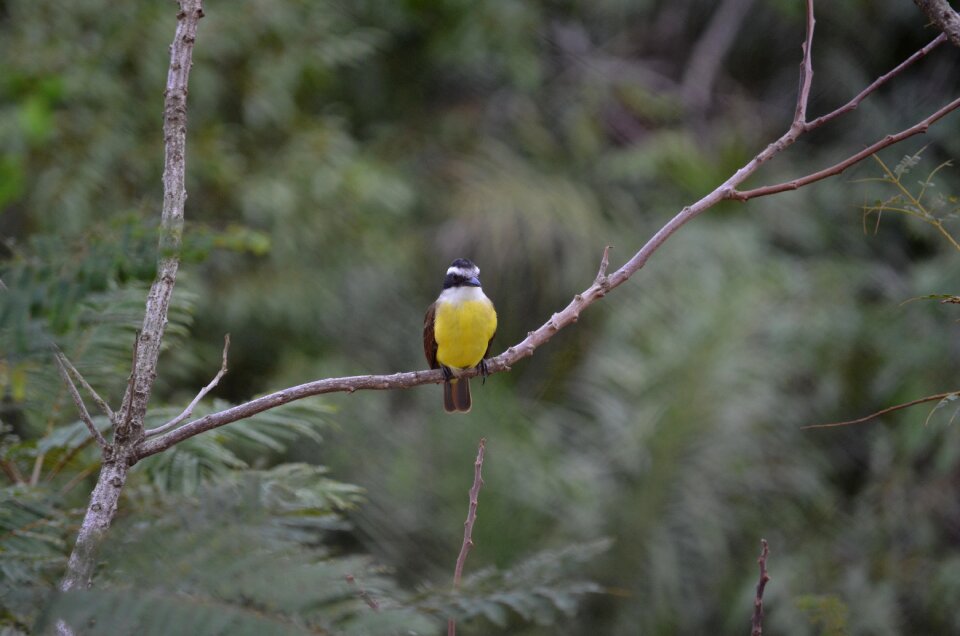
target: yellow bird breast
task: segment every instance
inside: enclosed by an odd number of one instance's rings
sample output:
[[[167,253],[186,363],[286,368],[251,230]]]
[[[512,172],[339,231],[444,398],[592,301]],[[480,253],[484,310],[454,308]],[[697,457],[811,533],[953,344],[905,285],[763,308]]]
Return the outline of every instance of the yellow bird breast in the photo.
[[[479,298],[447,301],[442,298],[438,301],[435,316],[434,335],[437,346],[437,360],[445,366],[460,369],[472,368],[480,363],[496,330],[497,318],[493,305],[484,295]]]

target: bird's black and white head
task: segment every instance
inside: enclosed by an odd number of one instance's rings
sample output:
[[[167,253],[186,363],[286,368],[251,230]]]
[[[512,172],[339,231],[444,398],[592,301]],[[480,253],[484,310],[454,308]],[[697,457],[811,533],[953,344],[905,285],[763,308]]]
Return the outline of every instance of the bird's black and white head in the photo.
[[[469,259],[459,258],[452,262],[447,271],[444,279],[443,288],[445,290],[452,288],[463,287],[480,287],[481,285],[479,278],[480,269]]]

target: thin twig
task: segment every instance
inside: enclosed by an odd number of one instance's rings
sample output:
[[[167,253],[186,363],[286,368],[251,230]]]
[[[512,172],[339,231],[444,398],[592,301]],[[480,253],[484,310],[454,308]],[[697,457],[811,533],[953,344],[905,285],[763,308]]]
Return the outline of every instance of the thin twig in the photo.
[[[103,436],[95,426],[79,392],[59,356],[54,356],[57,362],[58,370],[66,385],[80,414],[82,420],[87,427],[89,431],[100,447],[104,454],[108,453],[110,449],[109,445]]]
[[[810,131],[846,113],[856,109],[865,98],[917,61],[945,41],[946,35],[941,34],[902,62],[896,67],[878,78],[864,89],[852,99],[844,105],[827,114],[821,116],[805,124],[805,130]]]
[[[960,394],[960,389],[941,393],[920,398],[904,403],[888,407],[879,411],[863,417],[851,420],[833,423],[808,425],[801,427],[801,429],[811,429],[840,427],[864,423],[888,413],[907,408],[919,404],[943,399],[949,396]]]
[[[523,340],[485,363],[488,374],[510,370],[517,361],[532,355],[537,348],[547,342],[561,329],[577,321],[583,310],[626,281],[644,266],[651,256],[680,228],[721,201],[733,199],[746,200],[754,197],[797,188],[840,172],[879,149],[926,130],[930,125],[959,106],[960,98],[911,128],[894,135],[833,167],[786,184],[742,191],[736,189],[761,166],[795,142],[811,126],[794,124],[779,138],[766,147],[719,186],[695,203],[684,208],[664,225],[620,268],[575,296],[565,308],[558,312]],[[445,381],[441,369],[381,375],[366,375],[323,379],[287,388],[194,420],[164,434],[142,442],[136,450],[136,458],[140,459],[162,451],[190,437],[299,399],[334,392],[352,393],[361,390],[389,390],[410,388],[424,384],[437,384]],[[801,79],[797,108],[804,104],[809,95],[810,75]],[[923,56],[917,52],[885,76],[884,82]],[[812,21],[808,15],[808,31],[804,40],[806,66],[812,41]],[[480,372],[472,369],[460,373],[461,377],[474,377]],[[866,96],[866,91],[855,97],[856,104]],[[873,90],[883,82],[879,80],[871,85]],[[837,116],[831,113],[824,121]]]
[[[762,622],[764,614],[763,609],[763,595],[766,583],[770,580],[766,567],[769,554],[768,542],[764,539],[761,539],[761,553],[758,560],[760,575],[756,588],[756,594],[754,602],[754,609],[752,619],[752,623],[751,636],[762,636]]]
[[[812,58],[812,43],[815,24],[813,0],[806,0],[806,35],[802,48],[803,54],[800,69],[800,84],[794,118],[792,125],[804,128],[806,124],[806,114],[813,77]]]
[[[732,190],[727,198],[742,201],[796,189],[838,174],[880,150],[917,134],[925,133],[931,125],[948,114],[960,107],[960,97],[944,106],[916,124],[895,134],[889,135],[842,161],[832,166],[819,171],[791,181],[757,188],[749,190]]]
[[[93,388],[59,348],[55,348],[56,355],[60,361],[71,373],[89,394],[100,409],[109,419],[112,424],[116,425],[116,415],[107,403]]]
[[[483,482],[481,473],[484,459],[486,438],[481,438],[478,447],[478,453],[474,465],[474,481],[469,493],[469,505],[467,517],[464,526],[464,534],[462,546],[456,562],[453,583],[454,591],[459,588],[465,563],[469,550],[473,547],[472,532],[477,517],[478,499]],[[448,636],[456,636],[456,621],[451,617],[448,621]]]
[[[227,372],[227,364],[230,341],[230,335],[226,334],[224,340],[224,347],[222,353],[222,364],[219,370],[213,379],[202,389],[181,414],[168,422],[145,432],[146,437],[154,436],[176,427],[190,416],[198,403],[217,385],[220,380]]]

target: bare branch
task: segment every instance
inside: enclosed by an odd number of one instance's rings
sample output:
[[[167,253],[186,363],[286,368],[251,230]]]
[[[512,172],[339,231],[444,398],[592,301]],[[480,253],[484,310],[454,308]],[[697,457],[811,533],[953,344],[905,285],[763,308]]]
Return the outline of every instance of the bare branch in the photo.
[[[109,405],[93,388],[59,348],[55,347],[56,353],[60,361],[71,373],[81,385],[90,395],[100,409],[108,418],[112,424],[116,425],[116,416]]]
[[[856,109],[863,100],[876,90],[901,73],[915,62],[929,54],[932,50],[945,41],[946,36],[941,34],[902,62],[896,67],[878,78],[847,103],[831,112],[806,123],[805,130],[810,131],[846,113]]]
[[[806,35],[802,47],[803,55],[800,73],[800,87],[798,93],[797,103],[793,122],[794,126],[804,127],[806,123],[806,114],[813,77],[812,60],[812,42],[815,24],[813,0],[806,0]]]
[[[832,166],[819,171],[791,181],[744,191],[734,190],[730,192],[727,198],[742,201],[796,189],[809,184],[841,173],[845,170],[882,149],[915,135],[925,133],[932,124],[945,116],[960,107],[960,97],[944,106],[926,118],[914,125],[895,134],[889,135],[842,161]]]
[[[960,394],[960,389],[941,393],[920,398],[904,403],[892,406],[886,408],[866,416],[852,420],[825,424],[817,424],[804,426],[800,429],[811,429],[840,427],[854,425],[867,422],[883,415],[923,403],[944,399],[952,395],[956,395]]]
[[[170,62],[164,99],[164,124],[165,158],[163,175],[164,197],[161,218],[157,275],[148,294],[133,374],[134,381],[124,398],[124,421],[117,431],[118,437],[136,440],[142,436],[144,416],[156,376],[156,367],[168,318],[169,306],[179,266],[186,196],[185,181],[186,163],[187,97],[193,50],[199,20],[203,17],[202,0],[181,0],[176,33],[170,49]]]
[[[836,166],[786,184],[742,191],[736,189],[761,166],[795,142],[808,128],[807,124],[800,125],[795,121],[781,137],[766,147],[719,186],[695,203],[684,208],[655,233],[628,262],[611,274],[605,274],[610,255],[606,249],[601,265],[601,271],[591,286],[575,296],[567,305],[524,339],[488,361],[486,365],[489,374],[510,370],[516,362],[531,355],[563,328],[577,322],[582,311],[623,283],[644,266],[651,256],[681,227],[723,200],[743,200],[801,187],[840,172],[879,149],[926,130],[933,123],[960,106],[959,98],[909,129],[888,137]],[[242,404],[199,418],[155,438],[143,441],[136,450],[136,460],[162,451],[192,436],[296,400],[327,393],[401,389],[444,382],[443,371],[433,370],[377,375],[369,375],[322,379],[277,391]],[[935,40],[872,85],[871,91],[921,57],[936,45]],[[812,2],[808,7],[807,33],[804,42],[804,74],[809,70],[813,23]],[[803,75],[798,96],[798,110],[805,111],[812,75]],[[827,121],[855,107],[848,105],[827,116]],[[474,377],[480,372],[471,368],[459,374],[463,377]],[[866,90],[852,100],[857,103],[867,96]]]
[[[59,372],[70,393],[73,400],[76,405],[82,420],[87,427],[89,431],[100,447],[105,456],[109,454],[111,450],[110,446],[94,424],[81,396],[61,359],[60,353],[55,356]]]
[[[914,0],[914,2],[926,15],[950,40],[955,46],[960,47],[960,14],[953,10],[950,4],[947,0]]]
[[[760,575],[756,588],[756,594],[754,604],[754,610],[752,618],[752,623],[751,636],[762,636],[762,621],[764,616],[762,599],[766,583],[770,580],[766,566],[769,553],[768,543],[765,539],[761,539],[761,553],[758,560]]]
[[[162,425],[145,432],[145,437],[150,437],[160,434],[177,426],[189,417],[198,403],[217,385],[220,380],[227,372],[227,360],[230,342],[230,335],[226,334],[224,340],[224,346],[222,354],[222,364],[218,372],[208,385],[201,389],[199,393],[180,415],[166,423]]]
[[[453,584],[455,590],[459,588],[465,563],[469,550],[473,547],[472,532],[477,517],[478,499],[480,491],[484,482],[481,475],[485,451],[486,438],[481,438],[478,447],[478,453],[474,465],[474,481],[469,493],[469,504],[467,517],[464,526],[464,539],[456,563]],[[451,617],[448,621],[448,636],[456,636],[456,621]]]

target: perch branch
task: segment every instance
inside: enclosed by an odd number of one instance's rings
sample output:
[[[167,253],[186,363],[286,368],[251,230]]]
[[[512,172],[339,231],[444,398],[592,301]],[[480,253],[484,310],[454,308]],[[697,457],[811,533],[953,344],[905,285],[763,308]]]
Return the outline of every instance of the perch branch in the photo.
[[[760,575],[756,588],[756,594],[754,602],[754,609],[752,619],[752,623],[751,636],[762,636],[762,621],[764,616],[762,599],[766,583],[770,580],[766,567],[769,554],[768,542],[764,539],[761,539],[761,553],[758,560]]]
[[[801,427],[801,429],[811,429],[840,427],[859,424],[872,420],[888,413],[907,408],[919,404],[943,399],[952,395],[956,395],[960,394],[960,390],[955,390],[919,398],[908,402],[888,407],[866,416],[851,420],[833,423],[809,425]]]
[[[481,438],[478,447],[478,453],[474,465],[474,481],[469,493],[469,504],[467,517],[464,526],[464,533],[463,542],[456,563],[453,582],[453,586],[455,590],[459,588],[465,563],[468,553],[473,546],[472,534],[474,525],[477,517],[478,499],[480,491],[484,482],[481,475],[484,458],[486,438]],[[451,617],[448,621],[448,636],[456,636],[456,621]]]
[[[61,359],[60,355],[55,356],[59,372],[73,399],[82,420],[88,429],[91,435],[96,441],[105,456],[109,455],[111,448],[103,436],[95,426],[79,392],[70,376],[68,371]]]
[[[149,437],[160,434],[177,426],[189,417],[198,403],[217,385],[220,380],[227,372],[227,363],[230,340],[229,334],[226,334],[224,340],[224,346],[222,354],[222,364],[218,372],[208,385],[201,389],[197,395],[180,415],[166,423],[162,425],[146,431],[144,436]]]
[[[721,201],[733,199],[742,200],[797,188],[838,173],[879,149],[923,131],[960,105],[959,98],[909,129],[888,137],[834,167],[786,184],[742,191],[736,189],[763,164],[790,146],[813,125],[795,119],[784,134],[766,147],[719,186],[695,203],[684,208],[663,226],[622,266],[610,275],[602,265],[609,262],[609,253],[606,249],[600,272],[590,287],[578,294],[561,310],[521,341],[487,362],[487,370],[490,374],[510,370],[514,363],[529,356],[561,329],[578,321],[581,312],[624,282],[645,265],[651,256],[680,228]],[[359,390],[381,390],[404,389],[425,384],[438,384],[445,380],[441,370],[431,370],[378,375],[364,375],[323,379],[283,389],[230,408],[199,418],[139,444],[136,450],[136,460],[153,455],[193,436],[299,399],[334,392],[352,393]],[[811,55],[813,20],[813,0],[807,0],[807,33],[805,37],[800,87],[798,92],[796,113],[806,113],[812,76]],[[939,42],[934,40],[863,91],[848,104],[820,119],[821,124],[855,108],[868,94],[923,56]],[[478,376],[479,370],[471,369],[460,373],[462,377]]]
[[[926,15],[950,40],[955,46],[960,47],[960,16],[957,12],[953,10],[950,4],[947,0],[914,0],[914,2]]]

